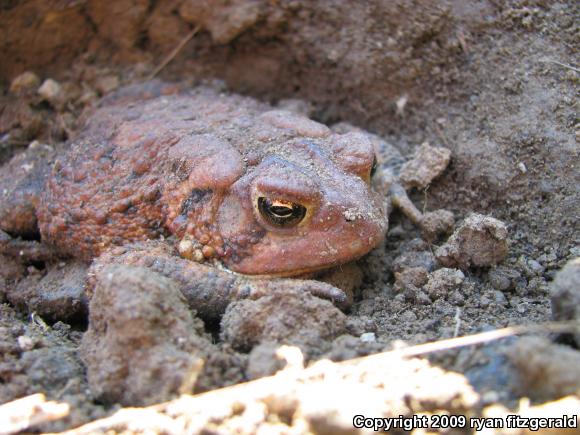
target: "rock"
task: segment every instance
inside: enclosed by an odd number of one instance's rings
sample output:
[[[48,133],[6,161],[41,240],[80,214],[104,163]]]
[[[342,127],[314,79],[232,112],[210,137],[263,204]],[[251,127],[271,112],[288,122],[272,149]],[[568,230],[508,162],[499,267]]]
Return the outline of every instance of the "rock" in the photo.
[[[177,12],[177,8],[179,7],[181,2],[159,2],[155,4],[153,12],[149,14],[147,21],[147,34],[152,46],[159,50],[168,53],[180,44],[181,40],[190,32],[189,25],[181,18]]]
[[[427,284],[423,288],[432,299],[437,299],[451,294],[453,290],[459,289],[465,278],[465,276],[462,271],[455,269],[443,268],[435,271],[430,274]]]
[[[485,267],[494,265],[502,261],[508,253],[507,227],[503,222],[491,217],[478,214],[470,214],[442,247],[436,250],[435,255],[440,264],[447,267],[459,267],[463,269],[471,267]]]
[[[95,85],[95,87],[100,94],[103,95],[107,94],[117,89],[120,85],[120,81],[118,77],[114,75],[108,75],[97,78]]]
[[[495,267],[489,271],[488,278],[490,283],[496,290],[503,291],[507,291],[513,289],[517,280],[521,277],[520,273],[516,270],[506,267],[499,266]]]
[[[10,256],[0,255],[0,278],[4,279],[7,281],[15,281],[23,277],[25,273],[25,267],[16,259]]]
[[[261,377],[273,375],[274,374],[286,366],[286,362],[276,354],[280,345],[272,342],[263,342],[253,348],[249,355],[248,361],[247,374],[250,379],[256,379]]]
[[[89,327],[82,340],[81,357],[87,367],[87,376],[92,393],[100,400],[110,403],[118,402],[127,406],[144,405],[164,401],[175,395],[192,391],[203,364],[203,358],[212,350],[212,344],[204,337],[201,322],[193,318],[185,300],[174,282],[147,269],[127,266],[108,266],[97,273],[97,282],[90,304]]]
[[[507,299],[503,293],[501,291],[497,290],[493,292],[494,299],[497,304],[503,306],[507,305]]]
[[[16,95],[20,95],[33,92],[37,89],[40,84],[40,79],[34,72],[26,71],[13,79],[10,85],[10,92]]]
[[[506,351],[509,360],[516,368],[518,382],[515,386],[519,394],[534,400],[543,401],[552,400],[566,396],[580,393],[580,352],[567,346],[555,344],[543,337],[525,337],[518,339],[515,345],[509,346]]]
[[[237,0],[229,1],[221,0],[217,2],[207,2],[203,0],[186,0],[180,7],[179,12],[182,18],[189,23],[201,25],[205,29],[209,31],[214,41],[219,44],[226,44],[233,40],[240,34],[254,25],[258,20],[261,14],[262,6],[261,1],[255,1]]]
[[[435,269],[436,263],[435,257],[431,251],[429,245],[424,241],[420,239],[414,239],[404,245],[401,250],[401,254],[398,255],[393,262],[392,268],[393,272],[400,272],[406,269],[411,268],[420,267],[426,269],[427,271],[431,271]]]
[[[279,101],[276,107],[282,110],[285,110],[301,114],[307,117],[312,117],[314,110],[313,103],[303,100],[290,98],[291,99],[283,99]]]
[[[420,223],[422,231],[422,235],[424,239],[430,242],[435,240],[441,235],[449,234],[453,230],[455,221],[453,213],[450,211],[442,209],[424,213]]]
[[[68,348],[64,347],[47,347],[28,351],[23,353],[21,360],[24,367],[25,367],[29,382],[41,391],[48,391],[61,390],[65,388],[70,380],[77,378],[82,374],[82,367],[73,348]]]
[[[53,105],[57,105],[60,101],[62,96],[62,91],[61,86],[56,80],[50,79],[46,79],[38,89],[37,93],[45,100]]]
[[[131,55],[130,51],[138,42],[142,34],[144,23],[151,5],[149,0],[118,0],[114,2],[104,2],[97,0],[88,0],[86,7],[86,12],[101,38],[111,43],[122,50],[125,54],[125,61]]]
[[[431,146],[427,143],[423,143],[416,151],[412,159],[404,164],[401,168],[399,175],[401,183],[407,188],[416,187],[422,189],[426,187],[437,177],[444,171],[449,163],[451,155],[451,151],[445,148]]]
[[[557,273],[552,286],[551,296],[552,312],[552,319],[559,321],[580,321],[580,258],[576,258],[568,263]],[[580,346],[580,332],[574,335],[574,339],[577,345]]]
[[[298,346],[310,354],[316,354],[329,345],[329,341],[346,332],[346,316],[330,302],[318,298],[307,292],[290,289],[277,290],[257,300],[241,300],[231,303],[227,309],[221,323],[221,338],[231,344],[234,348],[245,351],[262,342],[273,342],[281,344],[290,344]]]
[[[84,288],[87,270],[87,266],[82,263],[74,262],[50,267],[48,273],[42,277],[38,274],[30,274],[13,288],[8,290],[7,295],[8,300],[15,306],[29,312],[35,312],[39,315],[50,320],[79,321],[84,321],[87,313],[88,303],[84,293]]]
[[[367,332],[360,335],[360,340],[364,342],[376,342],[376,337],[375,333],[371,332]]]
[[[423,267],[410,267],[398,272],[395,272],[395,279],[394,290],[398,292],[403,291],[410,286],[413,286],[419,288],[426,284],[428,280],[428,271]]]

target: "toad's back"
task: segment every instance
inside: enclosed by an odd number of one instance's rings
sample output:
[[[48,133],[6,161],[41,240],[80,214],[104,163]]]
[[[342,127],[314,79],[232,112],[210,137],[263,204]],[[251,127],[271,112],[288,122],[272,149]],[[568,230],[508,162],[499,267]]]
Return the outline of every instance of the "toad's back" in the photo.
[[[278,110],[249,98],[222,94],[207,88],[197,88],[189,92],[155,96],[139,91],[112,98],[92,115],[81,135],[73,141],[67,153],[56,162],[41,198],[37,213],[42,238],[64,253],[86,259],[96,256],[109,247],[138,240],[173,235],[206,258],[219,256],[231,269],[246,273],[293,274],[338,264],[366,253],[381,239],[387,226],[381,201],[369,183],[374,154],[370,140],[362,133],[334,134],[325,126],[295,113]]]

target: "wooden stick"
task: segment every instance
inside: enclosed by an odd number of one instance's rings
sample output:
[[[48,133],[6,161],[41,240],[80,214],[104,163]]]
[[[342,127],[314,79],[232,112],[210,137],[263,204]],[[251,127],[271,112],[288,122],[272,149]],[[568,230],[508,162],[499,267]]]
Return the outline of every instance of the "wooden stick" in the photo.
[[[200,29],[200,25],[198,25],[192,29],[189,34],[187,34],[169,54],[155,70],[148,76],[148,81],[156,77],[162,69],[166,67],[175,57],[183,48],[195,35]]]
[[[70,412],[70,404],[51,401],[46,401],[45,395],[39,393],[9,402],[0,406],[0,435],[8,435],[19,432],[36,425],[66,417]]]

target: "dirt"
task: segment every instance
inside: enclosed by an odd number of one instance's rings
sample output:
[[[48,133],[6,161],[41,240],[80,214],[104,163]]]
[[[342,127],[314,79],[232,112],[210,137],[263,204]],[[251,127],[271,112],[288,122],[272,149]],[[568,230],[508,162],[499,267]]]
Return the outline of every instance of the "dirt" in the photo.
[[[425,234],[398,213],[392,214],[386,242],[358,263],[354,308],[344,314],[327,302],[296,295],[276,295],[231,306],[223,321],[192,327],[191,341],[207,340],[205,368],[194,381],[175,377],[165,391],[134,383],[104,404],[98,400],[94,380],[78,354],[89,319],[77,264],[52,260],[31,264],[7,256],[0,261],[0,337],[0,404],[36,392],[73,405],[74,413],[36,430],[61,431],[115,412],[121,402],[150,403],[170,397],[184,385],[197,393],[271,374],[285,365],[277,347],[286,342],[300,347],[306,362],[327,358],[340,361],[389,349],[505,327],[579,318],[576,312],[564,308],[577,299],[578,266],[571,262],[551,284],[559,270],[580,254],[580,186],[577,103],[580,6],[574,1],[521,0],[350,2],[345,0],[297,1],[234,0],[221,2],[124,0],[111,5],[101,0],[60,1],[12,0],[0,5],[0,162],[4,163],[26,149],[27,153],[53,152],[77,134],[88,111],[102,97],[121,86],[147,80],[171,51],[200,27],[158,75],[189,87],[204,82],[271,102],[297,106],[325,124],[346,122],[380,135],[409,159],[426,143],[450,150],[451,164],[439,179],[424,181],[408,176],[413,199],[420,211],[446,210],[446,215],[435,216],[431,234]],[[579,393],[568,380],[579,354],[573,336],[542,338],[512,338],[485,346],[435,354],[430,361],[443,369],[439,377],[424,359],[392,368],[425,375],[396,390],[393,397],[420,397],[414,386],[423,379],[447,379],[448,370],[458,371],[458,403],[437,394],[401,412],[442,409],[481,416],[512,411],[523,396],[540,403]],[[288,427],[301,421],[314,432],[327,433],[348,427],[323,416],[351,412],[330,401],[324,388],[313,384],[309,401],[292,409],[298,418],[292,423],[268,401],[268,412],[248,407],[240,421],[234,413],[221,422],[223,432],[240,427],[250,433],[261,425],[242,426],[253,415],[276,415]],[[165,303],[162,299],[137,308],[139,326],[156,324],[158,334],[136,330],[150,348],[170,346],[176,334],[165,320],[146,308]],[[398,402],[381,396],[387,389],[379,385],[365,412],[388,416]],[[139,348],[134,341],[124,354],[120,332],[102,349],[113,349],[107,355],[138,355]],[[200,323],[176,302],[167,309],[185,325]],[[130,323],[129,312],[112,304],[104,314]],[[123,389],[122,363],[108,391]],[[172,284],[152,280],[153,299]],[[143,361],[144,377],[156,363]],[[172,374],[167,367],[156,381]],[[365,397],[363,387],[352,397]],[[13,173],[15,187],[21,178]],[[330,403],[324,412],[319,404]]]

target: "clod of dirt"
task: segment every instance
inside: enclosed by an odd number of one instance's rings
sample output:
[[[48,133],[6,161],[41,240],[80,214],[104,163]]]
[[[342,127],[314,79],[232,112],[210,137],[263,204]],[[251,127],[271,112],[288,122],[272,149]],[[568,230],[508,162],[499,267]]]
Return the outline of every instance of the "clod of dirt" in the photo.
[[[35,207],[46,176],[49,172],[60,147],[54,147],[33,141],[23,153],[17,154],[6,164],[0,168],[0,229],[9,233],[25,235],[33,238],[38,233]]]
[[[428,271],[423,267],[411,267],[395,273],[395,283],[393,288],[396,292],[403,293],[406,299],[410,300],[419,305],[428,305],[432,303],[431,299],[421,290],[422,286],[427,283],[428,277]]]
[[[506,352],[509,359],[517,368],[518,382],[515,386],[519,394],[538,400],[553,400],[571,394],[580,394],[580,352],[563,345],[558,345],[545,338],[539,337],[522,337],[514,345],[509,347]]]
[[[246,351],[262,342],[274,342],[282,344],[292,344],[301,347],[305,353],[312,355],[321,353],[330,346],[329,341],[346,332],[346,316],[330,302],[316,297],[306,292],[290,289],[286,289],[274,292],[257,300],[242,300],[231,303],[228,307],[221,323],[221,338],[230,343],[234,348]]]
[[[402,291],[410,286],[418,287],[419,288],[426,284],[428,280],[428,271],[423,267],[410,267],[399,272],[395,272],[395,279],[394,290],[398,292]]]
[[[569,321],[574,320],[580,323],[580,258],[576,258],[568,263],[557,273],[552,286],[551,296],[552,310],[552,316],[554,320],[565,321]],[[580,333],[575,333],[574,338],[576,343],[580,348]]]
[[[460,287],[466,277],[460,270],[447,268],[442,268],[430,273],[427,284],[423,288],[426,293],[434,300],[444,297]]]
[[[201,0],[189,0],[182,3],[179,12],[180,16],[187,22],[201,25],[202,27],[210,32],[213,40],[219,44],[226,44],[234,39],[240,34],[254,25],[260,17],[262,6],[260,1],[230,1],[208,2]]]
[[[0,255],[0,278],[9,281],[14,281],[22,277],[25,271],[25,268],[19,261],[12,257]]]
[[[483,267],[495,265],[503,260],[508,253],[507,227],[503,222],[491,217],[473,213],[468,216],[443,246],[437,249],[435,253],[436,259],[445,267],[459,267],[463,269],[471,267]]]
[[[145,0],[120,0],[113,3],[103,2],[92,0],[88,2],[87,11],[100,37],[106,41],[114,44],[127,54],[127,53],[137,42],[140,36],[141,28],[149,8],[149,1]]]
[[[29,275],[12,288],[8,289],[7,296],[10,303],[24,311],[35,312],[42,317],[54,320],[61,320],[65,321],[82,319],[86,316],[88,305],[84,292],[84,288],[87,270],[87,266],[81,263],[72,262],[53,266],[44,277],[37,273]]]
[[[211,348],[211,343],[203,336],[201,323],[193,318],[184,298],[172,281],[144,268],[124,266],[108,266],[97,273],[97,283],[90,304],[89,328],[82,339],[81,356],[87,367],[88,382],[94,395],[105,402],[119,402],[126,405],[138,405],[149,404],[165,400],[177,394],[191,391],[203,365],[203,358]]]
[[[34,72],[27,71],[15,77],[12,81],[9,88],[11,93],[18,96],[34,92],[40,84],[40,79]]]
[[[329,359],[333,361],[343,361],[373,354],[385,350],[386,345],[377,341],[375,333],[371,332],[366,332],[357,337],[350,335],[342,335],[332,342],[332,347],[328,352],[324,354],[323,358]]]
[[[491,269],[488,274],[488,278],[491,285],[497,290],[502,291],[506,291],[510,290],[514,288],[516,282],[521,276],[520,272],[510,267],[505,267],[499,266]]]
[[[280,100],[276,105],[276,107],[282,110],[285,110],[304,115],[304,116],[308,117],[312,117],[313,113],[313,105],[309,102],[305,100],[293,98],[289,98]]]
[[[401,254],[397,256],[393,262],[392,268],[393,272],[400,272],[406,269],[414,267],[421,267],[430,272],[435,269],[436,264],[436,260],[427,243],[420,239],[414,239],[401,247]]]
[[[429,184],[445,170],[449,163],[451,155],[451,151],[445,148],[437,147],[433,147],[425,142],[417,149],[412,159],[404,164],[401,168],[399,176],[402,183],[406,188],[416,187],[422,189],[426,188]]]
[[[102,77],[98,77],[95,82],[95,86],[98,92],[105,95],[115,90],[120,86],[120,82],[119,78],[115,75],[107,75]]]
[[[8,140],[8,143],[19,144],[29,142],[47,128],[47,122],[39,113],[31,108],[29,102],[24,99],[16,98],[12,96],[0,97],[0,131],[2,140]],[[3,134],[8,132],[9,136]]]
[[[41,98],[47,101],[56,107],[60,102],[62,98],[62,88],[60,84],[56,81],[49,78],[44,81],[40,87],[37,92]]]
[[[277,355],[277,351],[280,346],[279,344],[272,342],[262,342],[253,348],[249,355],[247,370],[248,377],[250,380],[272,375],[284,368],[286,364],[285,360]]]
[[[20,360],[25,368],[29,382],[31,382],[35,389],[41,391],[49,391],[64,388],[71,379],[79,378],[82,374],[82,367],[76,354],[75,349],[62,347],[45,347],[38,349],[27,349],[22,355]]]
[[[424,213],[421,222],[422,235],[425,240],[430,242],[435,240],[438,236],[448,234],[453,230],[455,221],[453,213],[450,211],[442,209]]]
[[[64,401],[71,405],[71,412],[66,419],[44,425],[38,430],[42,432],[55,432],[84,423],[91,419],[102,417],[104,413],[102,407],[93,405],[87,406],[90,400],[87,396],[87,386],[84,380],[84,372],[77,350],[80,333],[71,329],[69,325],[59,322],[50,327],[35,315],[28,320],[4,303],[0,308],[0,403],[42,391],[49,398]]]

